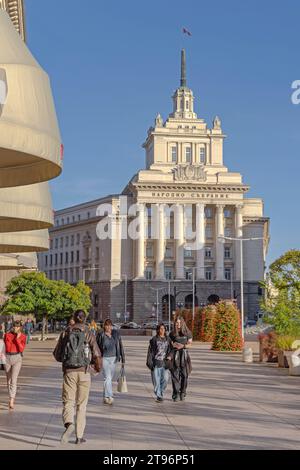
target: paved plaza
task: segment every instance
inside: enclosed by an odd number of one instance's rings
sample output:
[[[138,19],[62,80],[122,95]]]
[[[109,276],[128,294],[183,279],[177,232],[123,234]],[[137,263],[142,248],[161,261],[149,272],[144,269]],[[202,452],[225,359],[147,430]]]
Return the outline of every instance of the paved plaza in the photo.
[[[94,376],[88,408],[86,433],[87,443],[80,446],[74,445],[75,437],[70,444],[62,446],[59,439],[62,431],[61,410],[61,387],[62,377],[60,365],[51,356],[56,341],[31,342],[25,353],[23,369],[19,381],[16,409],[8,412],[4,372],[0,372],[0,449],[94,449],[117,450],[144,449],[148,450],[229,449],[300,449],[300,377],[288,377],[288,371],[279,369],[274,365],[255,363],[243,364],[239,353],[228,354],[209,351],[208,344],[194,343],[191,349],[193,368],[186,401],[177,403],[171,402],[171,383],[168,388],[166,399],[161,405],[154,401],[150,374],[145,365],[148,338],[137,337],[124,339],[127,356],[127,366],[128,394],[116,394],[114,406],[109,407],[102,404],[102,376]]]

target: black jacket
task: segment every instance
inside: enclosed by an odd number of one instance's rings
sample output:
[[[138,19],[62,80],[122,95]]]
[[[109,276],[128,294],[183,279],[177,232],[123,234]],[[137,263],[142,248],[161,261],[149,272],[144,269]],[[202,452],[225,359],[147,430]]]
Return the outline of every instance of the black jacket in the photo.
[[[112,331],[112,336],[115,340],[116,344],[116,354],[117,362],[122,361],[120,362],[125,363],[125,354],[123,346],[121,337],[118,331],[114,329]],[[97,334],[96,341],[103,357],[104,334],[105,335],[104,331],[102,331]]]
[[[153,370],[155,365],[155,357],[157,353],[157,339],[158,339],[157,335],[153,337],[152,337],[149,343],[146,365],[151,370]],[[166,339],[168,343],[168,347],[166,353],[166,357],[171,353],[172,349],[172,346],[171,341],[168,336]]]

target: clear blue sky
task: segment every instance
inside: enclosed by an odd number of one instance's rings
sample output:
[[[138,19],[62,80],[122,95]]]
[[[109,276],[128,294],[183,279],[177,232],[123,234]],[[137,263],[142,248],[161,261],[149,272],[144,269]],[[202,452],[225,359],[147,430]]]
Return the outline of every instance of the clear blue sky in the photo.
[[[300,107],[291,103],[291,82],[300,78],[299,59],[299,28],[300,6],[298,0],[288,0],[283,3],[270,0],[245,2],[238,0],[215,0],[211,2],[199,0],[171,0],[146,2],[142,0],[117,0],[112,2],[99,0],[25,0],[27,17],[28,43],[35,56],[50,75],[65,148],[65,161],[63,174],[51,183],[54,205],[56,209],[97,198],[108,193],[119,193],[136,171],[144,166],[144,150],[140,147],[157,112],[166,118],[172,107],[171,96],[179,81],[180,48],[186,46],[188,85],[193,89],[196,100],[196,112],[210,124],[216,113],[221,117],[223,129],[227,135],[224,160],[230,171],[242,172],[245,182],[251,186],[250,196],[263,198],[265,202],[265,214],[271,218],[271,244],[267,261],[271,261],[290,248],[299,248],[299,179]],[[191,38],[181,35],[182,25],[192,32]]]

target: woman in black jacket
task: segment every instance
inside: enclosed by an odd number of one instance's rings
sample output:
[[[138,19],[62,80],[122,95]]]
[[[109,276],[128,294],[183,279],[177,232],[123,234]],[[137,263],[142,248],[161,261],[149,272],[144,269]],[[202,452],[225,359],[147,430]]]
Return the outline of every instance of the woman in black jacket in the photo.
[[[156,396],[156,400],[158,403],[163,401],[163,395],[168,383],[169,376],[169,372],[168,370],[170,362],[171,357],[170,356],[172,347],[170,339],[166,335],[166,329],[164,324],[160,323],[157,327],[157,332],[155,336],[150,340],[149,345],[147,357],[147,361],[146,366],[151,370],[152,380],[154,387],[154,392]]]
[[[113,328],[112,322],[110,319],[106,319],[103,326],[103,331],[99,332],[96,339],[103,358],[103,371],[104,379],[103,400],[104,404],[112,404],[114,400],[113,396],[112,383],[117,362],[121,362],[123,368],[125,364],[125,355],[121,337],[118,331]]]
[[[187,348],[192,342],[192,333],[188,328],[183,318],[179,316],[175,319],[173,329],[170,335],[171,342],[174,350],[173,355],[171,371],[172,384],[173,388],[173,393],[172,397],[174,402],[185,400],[188,381],[188,377],[192,370],[190,357]]]

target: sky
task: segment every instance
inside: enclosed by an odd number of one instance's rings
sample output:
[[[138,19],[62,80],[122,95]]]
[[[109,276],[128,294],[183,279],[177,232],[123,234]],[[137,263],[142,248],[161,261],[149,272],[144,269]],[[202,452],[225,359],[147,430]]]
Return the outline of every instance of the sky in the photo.
[[[59,209],[121,191],[136,172],[145,167],[144,151],[141,146],[158,111],[165,120],[172,109],[172,93],[179,86],[180,64],[180,49],[185,46],[187,58],[187,84],[195,94],[195,110],[200,118],[204,118],[210,126],[215,115],[220,116],[223,130],[227,136],[224,145],[224,163],[230,171],[243,173],[243,182],[251,186],[248,197],[262,197],[265,204],[265,216],[270,217],[270,242],[268,262],[272,261],[289,249],[299,248],[300,219],[299,214],[299,182],[300,106],[292,103],[292,81],[300,79],[299,60],[299,29],[300,3],[296,0],[287,0],[283,3],[270,0],[245,2],[238,0],[215,0],[211,2],[199,0],[151,0],[104,1],[100,0],[25,0],[28,45],[36,58],[50,76],[65,152],[63,174],[51,183],[54,208]],[[182,26],[192,33],[191,37],[182,34]]]

